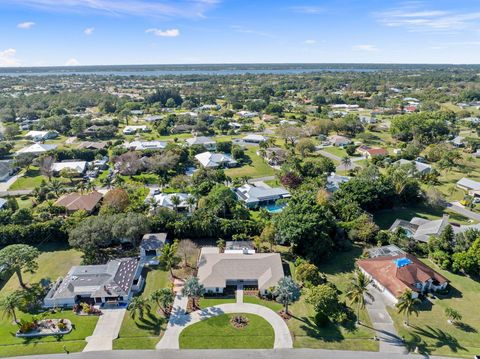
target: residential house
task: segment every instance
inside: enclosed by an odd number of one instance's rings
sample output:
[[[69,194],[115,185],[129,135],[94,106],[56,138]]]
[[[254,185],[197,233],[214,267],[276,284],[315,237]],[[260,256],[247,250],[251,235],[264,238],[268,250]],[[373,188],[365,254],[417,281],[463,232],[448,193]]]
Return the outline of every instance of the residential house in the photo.
[[[259,144],[259,143],[268,141],[266,140],[268,139],[264,136],[256,134],[250,134],[242,138],[242,141],[245,143]]]
[[[465,138],[462,136],[457,136],[451,140],[452,145],[456,147],[464,147],[465,145]]]
[[[256,184],[246,184],[240,187],[233,189],[238,199],[244,203],[249,208],[256,208],[261,206],[265,206],[271,204],[275,204],[277,200],[284,199],[292,197],[289,192],[283,188],[272,188],[266,184],[261,185],[258,183]]]
[[[162,120],[165,117],[161,115],[153,115],[145,117],[144,121],[149,122],[154,122]]]
[[[475,181],[468,178],[463,178],[458,181],[457,180],[456,186],[461,189],[467,192],[469,195],[479,197],[480,195],[480,182]]]
[[[352,141],[348,138],[343,136],[337,135],[333,135],[328,137],[328,142],[332,145],[338,147],[343,147],[348,145],[352,143]]]
[[[412,238],[418,241],[427,243],[431,236],[437,236],[441,234],[445,227],[449,225],[449,219],[448,215],[444,215],[441,219],[435,220],[429,220],[422,218],[414,217],[409,221],[404,220],[400,219],[396,219],[392,225],[389,230],[391,231],[395,231],[399,228],[403,229],[408,237]]]
[[[364,146],[359,146],[356,150],[358,153],[365,157],[370,159],[374,157],[383,156],[388,156],[388,151],[382,148],[371,148],[367,146],[363,145]]]
[[[180,212],[185,212],[190,211],[191,206],[188,202],[188,198],[193,196],[189,194],[183,193],[160,193],[152,196],[157,206],[171,209]],[[178,197],[180,201],[177,205],[174,204],[174,200],[171,199],[174,197]],[[147,200],[148,202],[148,197]]]
[[[416,170],[421,176],[426,175],[432,172],[433,169],[431,165],[417,161],[411,161],[403,159],[401,159],[395,162],[394,161],[394,165],[398,165],[400,166],[413,164]]]
[[[158,257],[161,255],[161,250],[167,242],[167,233],[150,233],[144,235],[140,244],[140,261],[153,265],[158,265],[159,263]]]
[[[101,150],[105,148],[106,146],[106,142],[99,142],[87,141],[83,141],[85,142],[81,142],[78,146],[79,149],[98,150]]]
[[[167,144],[166,142],[162,141],[134,141],[130,142],[125,142],[124,147],[130,150],[138,151],[151,150],[161,150],[166,148]]]
[[[102,193],[95,191],[86,194],[78,193],[69,193],[62,196],[55,202],[55,205],[58,206],[64,207],[68,213],[72,213],[81,210],[91,213],[95,211],[98,207],[103,197]]]
[[[243,110],[238,112],[237,111],[237,115],[241,117],[242,118],[252,118],[258,116],[258,112],[252,112]]]
[[[123,134],[128,135],[136,134],[137,133],[142,132],[146,132],[148,131],[148,127],[145,125],[139,125],[135,126],[127,126],[122,130]]]
[[[59,135],[57,131],[29,131],[25,136],[25,138],[27,138],[37,142],[44,141],[55,138]]]
[[[216,142],[212,138],[203,136],[202,136],[195,137],[186,139],[186,142],[189,147],[197,145],[198,146],[202,146],[208,151],[216,151]]]
[[[360,114],[359,119],[361,123],[366,125],[373,124],[377,123],[377,122],[376,118],[369,116],[361,115]]]
[[[280,166],[286,161],[288,153],[286,150],[278,147],[270,147],[266,149],[265,148],[265,152],[264,157],[271,166]],[[261,155],[260,149],[257,153],[259,155]]]
[[[84,161],[66,160],[68,161],[57,162],[52,165],[52,171],[55,173],[59,173],[63,170],[70,170],[78,173],[79,175],[84,173],[87,167],[87,163],[88,162]]]
[[[351,178],[347,176],[343,176],[339,175],[334,172],[333,172],[327,177],[326,190],[332,193],[336,191],[340,188],[341,184],[348,182]]]
[[[21,149],[14,154],[19,155],[23,155],[28,154],[33,155],[37,155],[51,151],[55,150],[57,147],[57,145],[49,144],[43,144],[35,143],[35,144],[25,147]]]
[[[208,293],[223,293],[227,286],[242,284],[247,287],[252,288],[257,288],[261,294],[265,294],[269,288],[276,286],[279,280],[284,277],[282,261],[279,253],[255,253],[251,254],[237,253],[213,253],[203,248],[200,257],[198,264],[198,274],[199,282],[203,285]]]
[[[428,292],[446,289],[449,280],[419,260],[414,256],[403,251],[395,246],[391,245],[386,247],[376,248],[370,253],[371,258],[358,260],[357,264],[361,271],[371,278],[374,284],[384,295],[387,299],[393,303],[397,303],[400,296],[407,290],[412,290],[412,298],[417,298],[421,294]]]
[[[5,198],[0,198],[0,209],[2,209],[8,202]],[[1,268],[0,271],[1,273]]]
[[[224,253],[231,254],[252,254],[256,253],[255,247],[254,246],[253,241],[227,241],[226,240],[225,245]]]
[[[101,265],[95,265],[73,266],[64,278],[59,278],[50,289],[44,299],[44,306],[48,308],[63,307],[71,307],[76,304],[84,302],[94,304],[128,304],[134,293],[138,293],[142,288],[144,283],[144,279],[141,274],[142,268],[138,258],[123,258],[109,261],[108,263]]]
[[[236,161],[227,154],[207,152],[203,152],[195,156],[196,160],[205,168],[233,167],[238,165],[237,161]]]

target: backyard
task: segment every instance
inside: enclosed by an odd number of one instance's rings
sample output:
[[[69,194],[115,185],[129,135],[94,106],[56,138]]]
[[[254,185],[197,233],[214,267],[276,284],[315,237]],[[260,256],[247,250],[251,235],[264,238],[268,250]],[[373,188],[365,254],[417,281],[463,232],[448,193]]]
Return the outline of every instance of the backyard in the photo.
[[[257,178],[261,177],[272,176],[275,174],[275,170],[270,166],[266,162],[266,161],[256,154],[258,147],[254,146],[250,147],[247,147],[245,152],[249,157],[252,162],[250,164],[242,166],[243,167],[233,168],[225,170],[225,174],[233,178],[245,177]]]
[[[480,283],[470,278],[461,275],[457,275],[440,269],[428,260],[423,260],[430,266],[449,279],[451,288],[448,295],[437,295],[438,299],[430,299],[418,307],[419,311],[418,317],[413,314],[410,318],[410,328],[403,325],[404,316],[398,314],[396,308],[389,308],[389,312],[400,335],[404,337],[410,350],[414,350],[417,346],[420,352],[428,355],[449,356],[472,358],[474,354],[480,354],[480,312],[472,307],[480,299]],[[443,310],[448,307],[457,310],[463,317],[457,325],[449,324]]]

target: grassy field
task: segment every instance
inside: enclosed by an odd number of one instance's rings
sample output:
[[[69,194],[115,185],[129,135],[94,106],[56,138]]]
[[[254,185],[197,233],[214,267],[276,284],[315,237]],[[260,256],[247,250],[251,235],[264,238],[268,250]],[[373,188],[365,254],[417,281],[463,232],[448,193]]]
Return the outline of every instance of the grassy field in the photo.
[[[303,294],[299,301],[291,305],[289,309],[293,316],[287,323],[294,339],[294,347],[301,348],[316,348],[373,351],[378,351],[378,343],[373,340],[374,334],[372,330],[362,326],[330,324],[322,328],[317,327],[314,323],[314,317],[315,313],[311,305],[305,303],[305,297]],[[342,293],[340,297],[344,300],[344,295],[354,269],[355,259],[361,255],[362,251],[360,248],[356,247],[349,252],[341,253],[335,253],[333,257],[323,263],[319,268],[321,272],[325,274],[330,282],[334,283]],[[365,309],[360,314],[361,321],[367,326],[371,326],[370,319]]]
[[[151,303],[151,310],[148,311],[143,318],[132,318],[128,310],[125,316],[119,334],[119,338],[113,341],[113,349],[154,349],[166,327],[167,321],[162,314],[158,313],[155,304]],[[158,269],[150,269],[146,276],[146,284],[141,296],[148,298],[155,289],[167,288],[170,284],[169,273]]]
[[[180,335],[180,349],[269,349],[273,348],[274,338],[274,331],[270,324],[264,319],[259,316],[251,314],[241,314],[248,318],[249,322],[246,327],[239,329],[235,328],[229,321],[235,314],[224,314],[213,318],[208,319],[192,325],[183,330]]]
[[[15,337],[17,326],[12,323],[10,319],[3,317],[0,320],[0,357],[36,354],[45,354],[60,353],[64,351],[63,347],[72,352],[83,350],[86,343],[84,339],[92,334],[96,324],[98,317],[79,317],[69,310],[66,311],[48,315],[48,318],[65,318],[71,320],[75,327],[71,333],[60,338],[52,336],[27,340]],[[71,266],[80,264],[81,260],[81,253],[57,244],[49,244],[39,248],[42,252],[38,260],[39,265],[39,269],[35,274],[25,273],[23,275],[25,282],[30,284],[37,283],[43,279],[56,280],[59,276],[63,276],[67,273]],[[20,288],[16,276],[12,276],[3,286],[0,291],[0,297]],[[30,319],[32,314],[17,312],[19,318]]]
[[[243,177],[246,176],[254,178],[262,177],[271,176],[275,174],[275,170],[266,163],[261,157],[256,154],[258,147],[254,146],[252,147],[246,148],[246,154],[251,158],[251,164],[236,168],[233,168],[225,170],[225,174],[233,178]]]
[[[48,177],[41,175],[39,170],[35,167],[31,166],[29,170],[27,171],[20,177],[10,186],[9,190],[30,190],[40,186],[42,181],[48,182]],[[68,184],[71,180],[65,178],[59,177],[55,177],[60,181]]]
[[[480,297],[480,283],[464,276],[454,274],[440,269],[428,260],[423,260],[430,266],[434,268],[451,281],[451,293],[446,296],[441,296],[437,299],[431,299],[431,302],[426,302],[419,306],[419,317],[413,315],[410,319],[410,329],[403,325],[403,316],[399,315],[395,308],[388,308],[400,335],[405,337],[409,349],[413,350],[418,346],[420,352],[433,355],[472,358],[474,354],[480,354],[480,311],[475,306]],[[456,326],[448,323],[444,311],[448,307],[456,309],[463,317],[460,324]]]
[[[346,150],[342,148],[338,147],[330,146],[332,147],[325,147],[321,149],[325,151],[341,158],[347,156]]]

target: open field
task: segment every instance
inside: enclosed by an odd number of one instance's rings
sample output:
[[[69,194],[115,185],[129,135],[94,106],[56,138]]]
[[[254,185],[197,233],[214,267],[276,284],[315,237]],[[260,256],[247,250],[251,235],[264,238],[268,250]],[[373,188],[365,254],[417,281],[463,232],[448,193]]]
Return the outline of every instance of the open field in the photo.
[[[180,349],[269,349],[273,348],[274,338],[274,331],[270,324],[264,319],[259,316],[251,314],[240,314],[248,318],[249,321],[246,327],[239,329],[235,328],[230,322],[231,317],[239,314],[224,314],[216,317],[201,321],[186,328],[180,333]]]
[[[480,283],[470,278],[445,271],[439,268],[429,260],[423,260],[430,266],[446,277],[451,281],[451,289],[448,295],[438,295],[438,299],[430,299],[419,306],[419,314],[417,318],[414,314],[410,318],[410,328],[403,325],[403,315],[398,315],[396,308],[389,308],[389,312],[395,322],[396,327],[401,336],[405,337],[407,345],[413,351],[417,346],[422,354],[472,358],[474,354],[480,354],[480,313],[475,306],[480,297]],[[448,307],[457,310],[463,317],[459,325],[448,324],[444,311]]]
[[[225,173],[229,176],[233,178],[246,177],[244,176],[255,178],[262,177],[271,176],[275,174],[275,170],[266,163],[261,157],[256,154],[258,148],[257,146],[247,147],[245,152],[249,156],[251,160],[251,164],[236,168],[233,168],[225,170]]]

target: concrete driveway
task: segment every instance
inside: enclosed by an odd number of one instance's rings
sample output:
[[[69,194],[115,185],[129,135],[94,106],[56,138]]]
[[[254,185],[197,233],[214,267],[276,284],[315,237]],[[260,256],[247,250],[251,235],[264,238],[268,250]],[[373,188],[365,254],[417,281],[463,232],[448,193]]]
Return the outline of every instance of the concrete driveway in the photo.
[[[112,350],[112,341],[117,338],[119,333],[124,316],[126,312],[126,309],[103,309],[94,331],[92,336],[86,338],[87,344],[84,349],[83,352],[98,351],[105,351]]]
[[[240,303],[233,303],[229,304],[223,304],[211,307],[188,314],[184,314],[179,310],[180,315],[176,315],[172,312],[165,334],[157,345],[156,349],[179,349],[179,337],[182,330],[191,325],[199,322],[222,314],[235,313],[239,313],[254,314],[260,316],[269,322],[273,327],[275,336],[274,343],[274,349],[284,349],[293,347],[293,342],[288,327],[283,319],[277,313],[266,307],[254,304]]]

